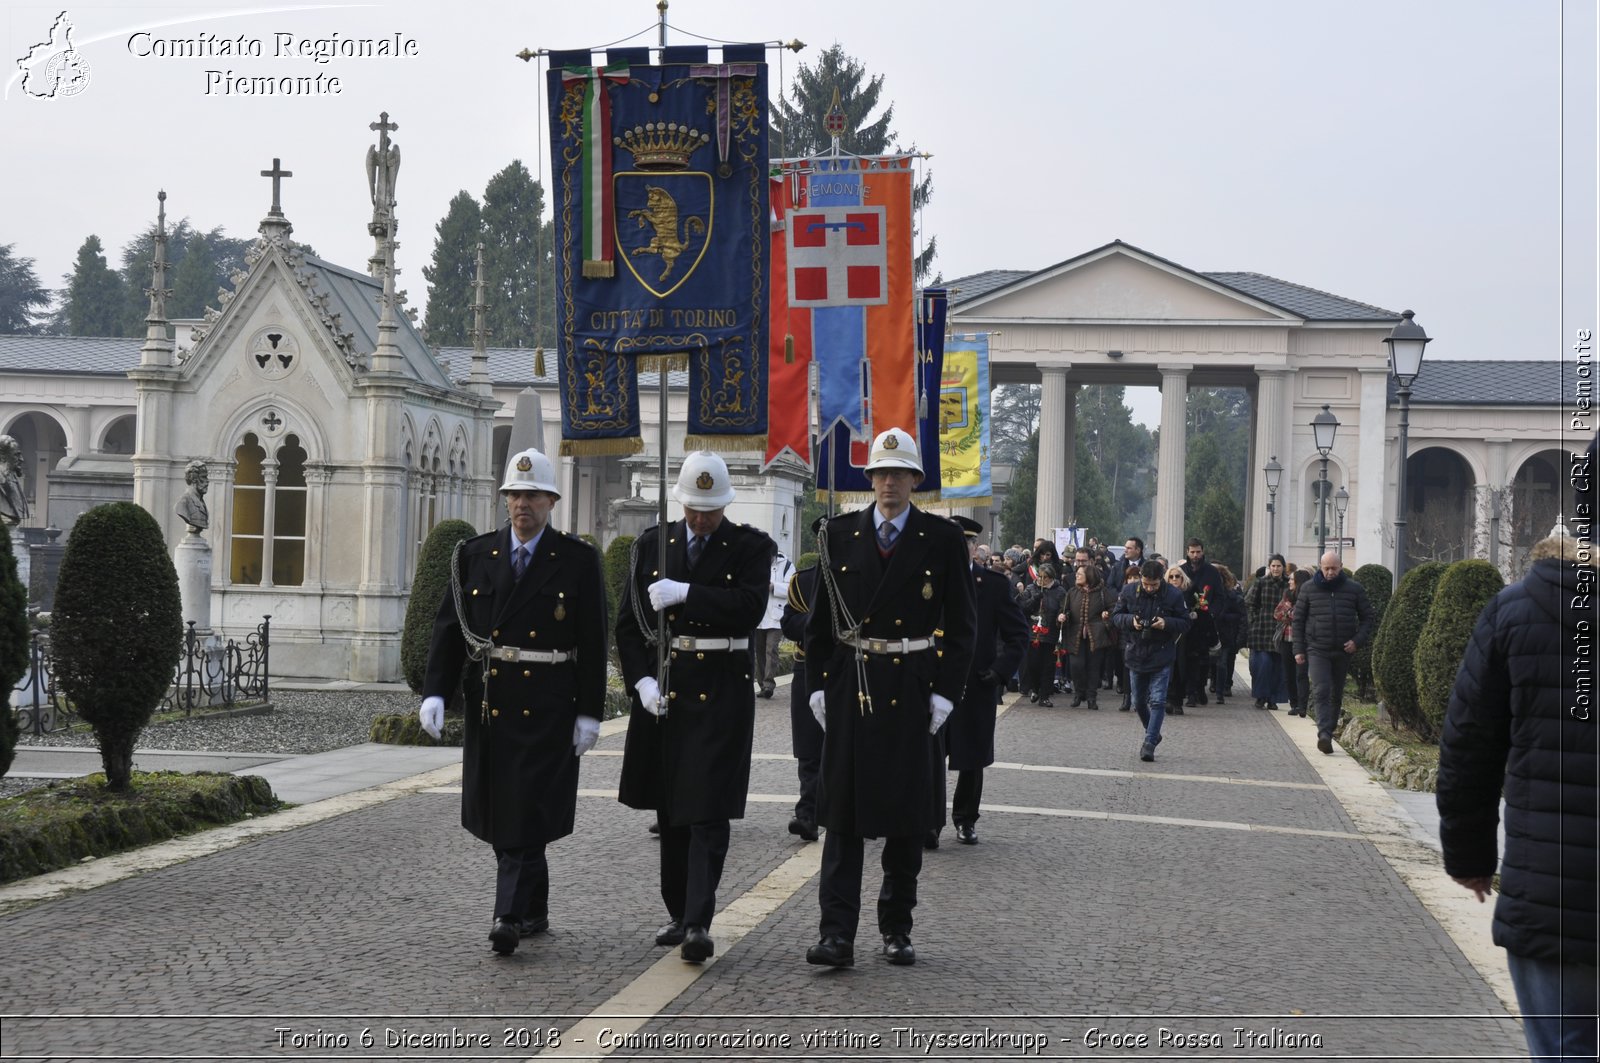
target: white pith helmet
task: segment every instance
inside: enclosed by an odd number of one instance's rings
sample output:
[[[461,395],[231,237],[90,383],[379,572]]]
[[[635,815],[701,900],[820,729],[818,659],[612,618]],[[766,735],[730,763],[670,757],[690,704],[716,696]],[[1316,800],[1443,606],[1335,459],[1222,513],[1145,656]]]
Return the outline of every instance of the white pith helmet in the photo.
[[[721,509],[733,501],[735,496],[726,464],[718,454],[698,450],[685,456],[673,493],[674,498],[686,508],[702,511]]]
[[[877,469],[901,468],[913,470],[921,479],[923,473],[918,446],[907,432],[898,428],[890,428],[881,433],[874,439],[865,471],[870,472]]]
[[[502,493],[512,491],[545,491],[560,499],[560,492],[557,486],[553,463],[537,449],[527,449],[511,456],[508,460],[505,472],[505,480],[499,489]]]

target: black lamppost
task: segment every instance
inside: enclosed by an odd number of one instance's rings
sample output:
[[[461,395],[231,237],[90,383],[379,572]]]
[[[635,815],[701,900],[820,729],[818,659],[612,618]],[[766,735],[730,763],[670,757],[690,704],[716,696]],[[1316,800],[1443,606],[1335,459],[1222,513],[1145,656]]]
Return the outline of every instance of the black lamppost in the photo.
[[[1267,508],[1269,519],[1269,556],[1275,552],[1275,533],[1276,515],[1275,498],[1280,485],[1283,468],[1274,454],[1264,468],[1266,483],[1269,494],[1269,501]]]
[[[1344,539],[1344,525],[1350,497],[1345,485],[1342,485],[1334,495],[1335,510],[1337,522],[1338,554],[1342,562]]]
[[[1328,498],[1330,485],[1327,476],[1329,454],[1333,447],[1336,433],[1340,423],[1326,403],[1311,423],[1315,446],[1321,456],[1321,469],[1318,488],[1319,500],[1319,539],[1318,562],[1326,551],[1326,525]]]
[[[1399,448],[1398,497],[1394,524],[1396,537],[1394,581],[1397,586],[1408,565],[1407,483],[1409,408],[1412,385],[1420,370],[1426,344],[1431,341],[1421,326],[1414,323],[1412,310],[1402,312],[1402,319],[1384,340],[1390,350],[1390,369],[1396,379],[1399,401]]]

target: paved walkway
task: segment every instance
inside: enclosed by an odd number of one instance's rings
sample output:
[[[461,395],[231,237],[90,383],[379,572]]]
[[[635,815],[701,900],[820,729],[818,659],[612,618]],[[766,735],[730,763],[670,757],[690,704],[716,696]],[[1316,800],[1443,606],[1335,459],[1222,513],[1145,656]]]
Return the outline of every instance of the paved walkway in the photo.
[[[625,721],[611,721],[583,767],[577,834],[551,846],[552,929],[499,960],[486,947],[494,866],[487,849],[458,827],[459,760],[448,751],[369,747],[250,765],[300,808],[0,888],[0,1059],[732,1058],[1525,1059],[1501,953],[1487,942],[1489,910],[1446,878],[1415,819],[1345,754],[1318,755],[1310,722],[1232,702],[1172,718],[1154,764],[1139,762],[1137,721],[1104,698],[1101,712],[1011,704],[1001,718],[977,847],[945,843],[924,862],[915,935],[917,966],[890,968],[876,953],[869,891],[855,969],[832,971],[803,963],[817,930],[816,874],[822,848],[786,834],[795,788],[784,690],[776,701],[760,701],[748,816],[735,824],[708,964],[693,967],[652,943],[662,913],[648,816],[615,802]]]

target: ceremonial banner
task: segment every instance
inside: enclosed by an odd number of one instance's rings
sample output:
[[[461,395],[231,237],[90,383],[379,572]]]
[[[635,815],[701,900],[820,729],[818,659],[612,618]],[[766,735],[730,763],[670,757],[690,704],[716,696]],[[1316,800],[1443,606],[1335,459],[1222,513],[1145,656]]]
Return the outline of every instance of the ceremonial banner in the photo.
[[[825,501],[831,491],[835,502],[863,502],[872,500],[870,480],[865,471],[873,437],[891,427],[900,427],[911,433],[917,440],[924,478],[913,494],[918,503],[928,505],[941,500],[940,393],[944,355],[947,290],[930,288],[918,296],[915,315],[917,344],[908,378],[913,392],[915,417],[908,421],[879,420],[881,406],[872,402],[869,394],[862,401],[865,430],[857,435],[841,423],[819,437],[819,466],[818,499]]]
[[[991,434],[988,337],[984,334],[972,335],[956,334],[947,341],[939,396],[940,414],[939,431],[943,500],[954,506],[988,506],[992,499],[990,458]]]
[[[763,472],[785,452],[811,468],[811,428],[809,383],[812,343],[810,310],[789,311],[786,238],[784,233],[790,204],[790,180],[779,176],[771,181],[770,199],[773,216],[770,277],[769,384],[768,434]]]
[[[622,49],[597,62],[588,52],[552,52],[549,76],[559,374],[563,425],[562,454],[631,453],[641,450],[636,370],[687,369],[689,373],[688,449],[764,449],[767,428],[768,226],[767,88],[763,46],[724,47],[722,64],[708,64],[705,48],[666,49],[661,65],[648,65],[649,49]]]
[[[782,165],[797,192],[786,225],[787,274],[791,322],[799,312],[810,311],[813,355],[818,367],[819,429],[824,436],[837,424],[868,437],[867,422],[910,429],[916,415],[912,261],[912,173],[910,156],[786,160]]]

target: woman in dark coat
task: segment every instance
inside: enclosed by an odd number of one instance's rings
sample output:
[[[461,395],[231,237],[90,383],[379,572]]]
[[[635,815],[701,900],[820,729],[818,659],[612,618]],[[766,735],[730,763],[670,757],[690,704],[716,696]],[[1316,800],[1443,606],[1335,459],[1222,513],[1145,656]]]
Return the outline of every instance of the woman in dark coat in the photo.
[[[1291,623],[1296,599],[1301,588],[1311,582],[1313,574],[1310,570],[1296,569],[1290,574],[1286,591],[1274,610],[1274,618],[1279,626],[1278,648],[1284,682],[1288,689],[1289,715],[1307,716],[1311,702],[1308,665],[1295,662]]]
[[[1040,564],[1035,569],[1037,581],[1028,585],[1020,592],[1017,604],[1029,619],[1032,628],[1030,642],[1022,673],[1021,688],[1029,694],[1030,700],[1046,707],[1053,707],[1049,696],[1053,693],[1059,623],[1065,602],[1065,590],[1056,580],[1056,569],[1051,564]]]
[[[1180,638],[1177,653],[1172,663],[1167,693],[1167,712],[1172,715],[1184,715],[1186,675],[1189,669],[1200,666],[1190,649],[1190,639],[1201,637],[1195,630],[1194,622],[1197,616],[1196,602],[1188,576],[1178,565],[1169,566],[1164,578],[1166,582],[1180,591],[1183,595],[1189,627]],[[1190,706],[1194,704],[1193,699],[1187,699]]]
[[[1108,622],[1115,598],[1104,585],[1099,568],[1092,564],[1077,568],[1074,587],[1067,592],[1064,611],[1066,619],[1062,627],[1062,643],[1069,652],[1074,690],[1073,707],[1086,702],[1089,709],[1096,711],[1102,659],[1112,642],[1111,628]]]
[[[1597,939],[1597,892],[1600,826],[1595,707],[1591,671],[1600,579],[1594,545],[1562,536],[1536,544],[1526,577],[1499,593],[1481,612],[1451,693],[1441,739],[1437,792],[1444,866],[1451,877],[1486,901],[1497,866],[1497,829],[1503,792],[1505,848],[1492,930],[1494,943],[1506,949],[1531,1055],[1538,1058],[1596,1059]]]
[[[1277,638],[1281,625],[1273,614],[1287,592],[1288,581],[1285,571],[1286,562],[1281,554],[1273,554],[1269,559],[1266,572],[1251,585],[1245,597],[1248,620],[1247,646],[1249,653],[1252,695],[1256,709],[1276,710],[1278,702],[1289,700]]]

